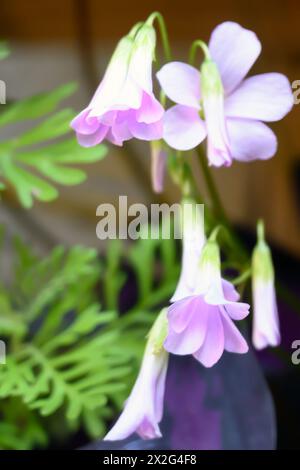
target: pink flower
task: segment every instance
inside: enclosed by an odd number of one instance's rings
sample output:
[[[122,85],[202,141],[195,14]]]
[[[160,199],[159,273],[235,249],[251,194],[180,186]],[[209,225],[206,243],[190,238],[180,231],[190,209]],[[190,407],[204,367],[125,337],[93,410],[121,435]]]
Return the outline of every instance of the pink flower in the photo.
[[[136,431],[142,439],[151,439],[161,437],[159,425],[163,415],[163,409],[165,385],[168,363],[168,353],[163,349],[162,344],[166,335],[166,311],[163,309],[154,324],[150,333],[139,375],[129,397],[126,402],[124,410],[113,427],[103,439],[112,441],[124,439]]]
[[[284,75],[277,73],[270,73],[244,78],[261,52],[261,44],[254,33],[233,22],[225,22],[216,27],[211,36],[209,43],[209,54],[211,58],[204,61],[200,72],[195,68],[182,62],[174,62],[167,64],[158,72],[157,77],[166,95],[177,104],[165,113],[164,122],[164,139],[172,147],[179,150],[188,150],[198,146],[207,136],[207,151],[209,163],[216,166],[230,165],[233,159],[241,161],[248,161],[256,159],[268,159],[275,154],[277,147],[276,137],[272,130],[262,122],[280,121],[293,107],[293,98],[289,81]]]
[[[241,320],[249,314],[249,305],[245,303],[238,303],[239,295],[232,284],[221,277],[221,271],[220,252],[213,232],[203,247],[203,237],[199,238],[199,232],[194,225],[194,235],[198,235],[199,244],[184,245],[186,251],[190,248],[191,252],[185,251],[182,258],[191,262],[185,265],[182,271],[180,280],[172,300],[176,300],[168,310],[168,334],[164,344],[165,349],[173,354],[184,355],[191,354],[206,367],[211,367],[219,360],[224,350],[237,353],[245,353],[249,350],[246,341],[234,324],[232,320]]]
[[[162,120],[164,109],[153,94],[152,77],[152,63],[155,46],[155,29],[151,26],[145,24],[138,29],[136,28],[119,42],[106,71],[103,79],[95,93],[89,105],[71,122],[71,126],[76,132],[78,142],[85,147],[94,146],[106,139],[114,144],[122,146],[123,142],[134,137],[138,139],[147,140],[161,139],[162,133]]]
[[[248,351],[247,343],[235,325],[232,320],[240,320],[246,317],[249,312],[249,305],[244,303],[237,302],[239,296],[229,281],[223,281],[223,294],[218,302],[210,300],[205,294],[201,294],[189,296],[177,301],[169,307],[168,312],[169,329],[167,337],[164,344],[165,349],[173,354],[184,355],[191,354],[206,367],[211,367],[219,360],[222,355],[224,350],[230,352],[242,354]]]

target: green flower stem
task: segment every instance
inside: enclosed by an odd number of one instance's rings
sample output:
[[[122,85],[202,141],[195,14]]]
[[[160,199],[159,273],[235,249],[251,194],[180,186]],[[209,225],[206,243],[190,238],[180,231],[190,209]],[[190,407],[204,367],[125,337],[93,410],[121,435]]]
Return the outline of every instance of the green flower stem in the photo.
[[[227,216],[220,197],[215,184],[214,180],[207,163],[207,159],[201,147],[198,147],[196,150],[198,156],[198,160],[207,186],[209,192],[215,218],[218,224],[222,224],[226,230],[226,233],[224,238],[224,242],[227,242],[229,248],[230,248],[231,253],[228,254],[234,253],[234,259],[239,261],[244,264],[244,263],[248,262],[249,256],[248,250],[245,247],[239,238],[236,234]]]
[[[207,159],[201,147],[197,147],[196,151],[197,153],[199,163],[210,195],[211,201],[213,205],[216,217],[218,218],[219,222],[228,227],[229,223],[224,209],[219,195],[215,185],[214,180],[207,163]]]
[[[194,66],[196,53],[198,49],[201,49],[204,54],[205,58],[205,60],[210,60],[210,53],[207,45],[204,41],[200,40],[197,40],[192,43],[189,54],[189,63]]]
[[[147,24],[151,24],[152,25],[155,20],[157,20],[160,32],[163,48],[165,57],[167,62],[170,62],[172,59],[171,49],[167,31],[166,25],[163,17],[161,13],[157,12],[153,12],[149,17],[146,22]]]
[[[246,270],[242,273],[242,274],[231,281],[233,285],[237,286],[246,282],[251,276],[251,268],[250,268]]]
[[[172,60],[172,56],[171,49],[166,26],[163,16],[158,12],[153,12],[149,17],[146,22],[147,24],[151,24],[152,25],[155,20],[157,20],[159,28],[162,44],[165,58],[166,62],[170,62]],[[160,95],[160,101],[163,107],[167,106],[166,105],[166,96],[163,90],[161,88]]]

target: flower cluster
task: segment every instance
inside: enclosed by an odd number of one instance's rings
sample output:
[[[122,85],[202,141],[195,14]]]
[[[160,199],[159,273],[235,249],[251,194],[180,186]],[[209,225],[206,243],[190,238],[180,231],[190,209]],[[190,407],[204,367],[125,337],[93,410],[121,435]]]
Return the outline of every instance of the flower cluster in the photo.
[[[71,123],[80,144],[87,147],[97,145],[105,139],[116,145],[123,145],[124,141],[134,138],[151,142],[153,188],[157,192],[162,192],[167,159],[174,154],[173,148],[180,152],[197,148],[206,138],[206,153],[208,164],[217,167],[231,165],[233,160],[246,162],[257,159],[268,159],[276,153],[277,141],[275,134],[265,123],[282,119],[292,109],[293,97],[288,79],[280,73],[268,73],[245,78],[261,51],[261,44],[255,33],[233,22],[225,22],[215,28],[207,45],[200,39],[193,44],[190,63],[168,61],[156,74],[161,90],[160,101],[153,95],[152,66],[156,44],[156,36],[153,22],[158,16],[164,43],[168,46],[161,16],[153,13],[145,23],[138,23],[118,44],[103,78],[90,103]],[[274,282],[274,272],[270,251],[265,241],[262,221],[258,226],[258,239],[248,271],[240,274],[233,283],[223,279],[220,250],[217,240],[219,228],[212,230],[208,240],[199,219],[188,218],[182,221],[183,237],[181,274],[169,307],[163,310],[157,318],[149,335],[139,375],[121,415],[105,439],[110,440],[124,439],[135,431],[143,438],[161,437],[159,426],[163,413],[163,403],[169,353],[180,355],[191,355],[205,367],[211,367],[219,361],[224,351],[240,354],[248,353],[248,344],[235,322],[245,319],[249,313],[250,305],[239,301],[240,296],[235,287],[252,275],[254,314],[252,333],[253,346],[259,349],[280,344],[280,334]],[[194,66],[195,51],[198,47],[205,53],[200,68]],[[175,177],[181,181],[183,172],[180,166]],[[166,106],[171,100],[174,104]]]

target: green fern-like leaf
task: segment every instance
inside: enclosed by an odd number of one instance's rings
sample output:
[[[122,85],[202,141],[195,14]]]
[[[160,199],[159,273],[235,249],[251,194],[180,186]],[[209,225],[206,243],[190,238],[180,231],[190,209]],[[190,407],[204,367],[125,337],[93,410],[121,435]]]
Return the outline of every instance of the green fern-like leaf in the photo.
[[[13,186],[22,205],[26,208],[30,208],[33,204],[34,198],[46,202],[54,200],[58,195],[58,189],[52,184],[73,185],[81,183],[86,179],[86,173],[81,169],[70,167],[69,164],[88,163],[94,162],[103,158],[107,151],[105,145],[99,145],[93,148],[83,148],[79,146],[75,138],[70,136],[70,122],[75,113],[70,109],[56,110],[61,101],[73,93],[76,87],[75,83],[71,83],[59,87],[52,91],[39,94],[12,104],[1,106],[0,119],[0,127],[15,124],[23,121],[40,119],[39,123],[34,123],[32,127],[28,130],[10,140],[0,142],[0,171],[1,181],[0,190],[5,190],[7,183]],[[55,141],[59,138],[65,138],[60,142]]]

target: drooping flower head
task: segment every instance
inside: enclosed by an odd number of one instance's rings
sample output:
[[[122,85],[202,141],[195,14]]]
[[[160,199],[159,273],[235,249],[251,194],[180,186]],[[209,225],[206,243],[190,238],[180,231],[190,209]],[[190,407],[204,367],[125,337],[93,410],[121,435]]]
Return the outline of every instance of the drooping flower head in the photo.
[[[220,359],[224,350],[240,354],[248,352],[248,345],[236,326],[234,325],[233,320],[241,320],[249,314],[249,304],[238,302],[239,296],[231,283],[221,278],[219,249],[215,240],[209,239],[202,251],[195,277],[195,286],[191,294],[175,301],[168,310],[168,335],[164,344],[166,350],[174,354],[183,355],[191,354],[206,367],[211,367]]]
[[[209,164],[216,166],[230,165],[233,159],[241,161],[248,161],[256,159],[268,159],[275,154],[277,147],[276,137],[272,130],[262,122],[280,121],[293,107],[293,97],[289,81],[284,75],[277,73],[268,73],[245,78],[261,51],[261,45],[255,33],[233,22],[225,22],[216,27],[212,34],[207,49],[204,48],[206,56],[200,71],[190,65],[180,62],[171,62],[162,67],[157,76],[162,88],[168,97],[177,104],[166,111],[164,119],[164,139],[173,148],[180,150],[188,150],[198,146],[207,136],[207,152]]]
[[[88,106],[72,121],[71,126],[76,132],[78,142],[83,146],[87,147],[97,145],[105,139],[117,145],[122,145],[124,141],[134,138],[145,140],[152,140],[162,138],[162,120],[164,109],[153,94],[152,75],[152,64],[156,41],[156,35],[152,23],[138,24],[119,42],[107,68],[105,75]]]
[[[275,288],[274,283],[274,271],[270,249],[264,239],[264,230],[262,222],[258,223],[258,241],[252,256],[252,286],[253,294],[254,314],[252,336],[253,345],[259,350],[269,346],[275,346],[279,345],[281,340],[277,305]]]
[[[115,424],[104,439],[111,441],[125,439],[136,431],[142,439],[149,439],[161,437],[159,425],[163,415],[163,408],[165,385],[168,363],[168,354],[164,349],[162,345],[166,335],[167,326],[166,313],[166,309],[164,309],[157,318],[150,332],[140,371],[137,379],[129,397],[126,402],[124,410]]]

